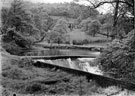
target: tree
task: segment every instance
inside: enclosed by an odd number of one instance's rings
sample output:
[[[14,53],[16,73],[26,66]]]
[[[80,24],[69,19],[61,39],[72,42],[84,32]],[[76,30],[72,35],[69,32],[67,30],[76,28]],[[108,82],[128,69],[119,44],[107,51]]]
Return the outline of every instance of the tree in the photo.
[[[26,33],[25,29],[30,28],[32,27],[30,23],[32,23],[31,18],[30,20],[31,16],[24,8],[24,5],[22,1],[20,0],[13,0],[12,4],[11,2],[11,7],[9,8],[4,8],[3,6],[2,11],[2,17],[1,15],[2,19],[2,28],[4,33],[6,33],[6,30],[11,27],[15,27],[16,31],[17,31],[21,32],[26,35],[26,34],[30,34],[30,32],[28,29]]]
[[[52,30],[51,31],[50,33],[49,31],[49,37],[48,35],[49,39],[50,40],[54,43],[59,43],[57,44],[65,42],[66,37],[65,39],[66,35],[67,31],[68,32],[67,22],[65,20],[61,19],[59,19],[56,23],[56,24]]]
[[[56,31],[51,31],[48,36],[50,43],[58,43],[59,44],[64,42],[65,40],[65,39],[64,35]]]
[[[111,24],[112,28],[112,32],[111,35],[113,39],[113,42],[103,51],[101,55],[97,60],[99,60],[99,64],[101,65],[101,69],[107,74],[111,76],[116,78],[125,80],[131,82],[135,82],[135,61],[135,37],[134,22],[134,0],[86,0],[91,4],[89,5],[94,7],[92,8],[97,8],[102,5],[107,4],[111,4],[113,8],[113,13],[111,13],[113,17],[113,21]],[[109,22],[105,22],[104,19],[102,24],[106,24]],[[108,27],[110,26],[105,26]],[[128,25],[128,29],[127,27]]]
[[[108,23],[104,23],[106,24],[103,24],[101,29],[103,30],[101,31],[105,31],[105,32],[108,38],[109,36],[112,32],[112,24]]]
[[[67,21],[63,19],[59,19],[56,23],[56,24],[53,29],[53,31],[56,31],[62,34],[64,34],[68,32],[68,30]]]
[[[19,47],[28,48],[29,48],[33,41],[34,43],[35,39],[34,37],[34,39],[30,37],[29,39],[30,34],[31,35],[33,27],[31,18],[31,14],[27,11],[24,9],[24,5],[22,1],[20,0],[13,0],[13,2],[12,2],[10,7],[8,8],[2,7],[2,15],[1,13],[2,21],[2,26],[3,40],[10,38],[10,42],[9,40],[8,43],[13,43],[13,42],[17,44]],[[7,43],[8,42],[5,42],[3,43]]]
[[[82,21],[79,25],[79,27],[83,30],[81,31],[86,31],[84,32],[88,31],[88,27],[90,26],[88,26],[92,21],[92,19],[90,18],[89,18],[82,20]]]
[[[100,29],[101,25],[99,21],[97,20],[93,20],[90,18],[88,18],[84,20],[80,23],[80,27],[82,28],[82,31],[84,31],[89,35],[95,36],[96,34],[100,32]]]
[[[28,48],[33,44],[39,42],[40,42],[44,39],[46,35],[46,31],[47,31],[51,28],[53,20],[54,19],[51,19],[47,13],[42,11],[42,8],[40,8],[37,10],[32,11],[28,9],[26,10],[27,7],[25,3],[21,0],[13,0],[12,4],[11,2],[11,7],[8,8],[4,7],[2,9],[2,15],[1,13],[2,21],[2,31],[4,40],[8,38],[10,38],[11,41],[15,41],[15,43],[21,47]],[[11,34],[13,35],[8,35]],[[11,36],[13,37],[10,37]],[[27,46],[28,45],[30,46]]]
[[[88,24],[88,29],[87,34],[94,36],[101,31],[100,30],[101,25],[99,21],[95,20],[92,21],[92,22]]]
[[[81,11],[80,15],[82,19],[87,19],[88,17],[95,18],[96,18],[96,16],[100,13],[98,11],[94,9],[89,6],[86,6],[80,5],[81,9],[80,9]]]
[[[9,27],[10,28],[15,28],[16,31],[21,32],[21,34],[26,35],[26,36],[31,34],[32,31],[30,30],[34,27],[32,25],[31,14],[24,9],[24,5],[22,1],[20,0],[13,0],[12,4],[11,2],[11,7],[9,8],[4,8],[3,6],[2,11],[2,17],[1,15],[2,19],[2,29],[3,33],[6,33]]]
[[[120,29],[118,22],[119,24],[119,20],[123,18],[125,20],[126,17],[128,20],[124,22],[126,23],[128,21],[135,21],[134,20],[134,0],[108,0],[110,1],[106,0],[87,0],[85,1],[89,2],[90,6],[95,9],[96,8],[97,8],[105,4],[109,4],[112,5],[114,12],[112,13],[113,17],[113,31],[112,31],[113,33],[111,37],[113,37],[113,39],[116,38],[119,33],[118,33],[119,31],[119,27]],[[127,32],[127,33],[131,31],[134,27],[134,26],[133,22],[131,22],[130,25],[130,27],[128,31]],[[74,0],[78,2],[82,0]],[[132,16],[133,18],[131,18]],[[124,30],[126,30],[125,28]]]
[[[44,32],[46,32],[51,29],[51,27],[53,23],[53,19],[49,16],[47,12],[42,9],[42,6],[41,8],[35,9],[31,9],[31,11],[33,14],[33,18],[34,24],[37,29],[41,31],[42,34],[42,30]]]
[[[80,11],[80,5],[75,3],[76,2],[71,2],[70,5],[70,7],[68,11],[69,12],[69,16],[72,18],[78,18],[80,14],[81,9]]]
[[[133,29],[127,36],[127,38],[122,40],[123,41],[119,40],[114,40],[110,45],[103,53],[99,59],[99,62],[103,71],[111,76],[115,77],[116,78],[120,78],[124,80],[130,81],[131,82],[135,82],[135,65],[134,67],[135,63],[135,32]]]

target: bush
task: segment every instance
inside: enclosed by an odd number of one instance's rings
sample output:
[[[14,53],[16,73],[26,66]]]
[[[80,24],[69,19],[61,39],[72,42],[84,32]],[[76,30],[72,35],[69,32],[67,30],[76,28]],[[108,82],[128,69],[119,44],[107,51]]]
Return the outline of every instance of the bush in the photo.
[[[32,63],[33,63],[31,59],[29,58],[24,58],[20,60],[19,61],[18,65],[20,68],[24,68],[31,69],[32,67]]]
[[[10,96],[10,92],[6,89],[0,91],[2,91],[2,96]]]
[[[80,26],[82,31],[87,31],[88,29],[88,24],[91,23],[92,19],[91,18],[87,18],[87,19],[82,20],[80,24],[78,25]]]
[[[7,78],[19,80],[25,80],[32,77],[32,75],[28,73],[28,72],[18,68],[13,68],[7,71],[8,70],[6,70],[2,72],[2,76]],[[26,72],[27,72],[27,73],[26,74]]]
[[[74,40],[72,41],[73,45],[83,45],[83,41],[79,40]]]
[[[122,40],[123,41],[119,40],[114,40],[110,46],[104,51],[99,59],[99,64],[100,64],[103,71],[109,73],[109,75],[114,77],[116,78],[120,78],[128,81],[133,82],[135,83],[135,65],[134,67],[135,63],[135,46],[134,48],[135,44],[135,35],[134,30],[128,34],[127,38]]]
[[[64,34],[62,34],[59,32],[55,31],[51,31],[48,35],[48,41],[51,41],[53,43],[58,43],[59,44],[64,42],[65,40]]]
[[[89,42],[89,40],[85,39],[81,42],[83,42],[83,44],[88,44]]]
[[[26,93],[34,94],[39,93],[43,91],[44,91],[45,88],[42,84],[34,82],[32,82],[28,84],[25,89]]]
[[[70,44],[70,41],[66,41],[65,44]]]
[[[88,26],[88,29],[86,31],[88,35],[95,36],[100,30],[101,25],[99,21],[98,20],[94,20],[86,26]]]
[[[16,55],[20,54],[22,51],[20,47],[13,41],[8,43],[3,43],[2,46],[5,50],[11,54]]]

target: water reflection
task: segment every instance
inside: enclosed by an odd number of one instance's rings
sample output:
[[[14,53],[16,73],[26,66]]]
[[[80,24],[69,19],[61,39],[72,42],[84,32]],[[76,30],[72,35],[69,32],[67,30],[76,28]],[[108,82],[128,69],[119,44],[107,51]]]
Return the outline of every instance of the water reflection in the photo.
[[[95,55],[96,56],[100,54],[100,52],[95,52],[87,50],[72,49],[46,49],[44,50],[34,51],[30,52],[26,52],[22,55],[33,56],[47,56],[60,55]]]

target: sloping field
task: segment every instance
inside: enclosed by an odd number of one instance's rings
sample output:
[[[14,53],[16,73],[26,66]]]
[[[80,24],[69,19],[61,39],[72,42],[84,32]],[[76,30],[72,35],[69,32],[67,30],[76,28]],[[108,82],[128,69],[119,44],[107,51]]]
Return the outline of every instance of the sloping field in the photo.
[[[83,32],[79,29],[74,29],[73,31],[68,33],[69,37],[70,35],[70,40],[85,40],[86,39],[92,42],[100,40],[109,41],[110,39],[111,38],[107,38],[106,36],[101,35],[97,35],[94,37],[90,36],[86,34],[84,33],[86,32]]]

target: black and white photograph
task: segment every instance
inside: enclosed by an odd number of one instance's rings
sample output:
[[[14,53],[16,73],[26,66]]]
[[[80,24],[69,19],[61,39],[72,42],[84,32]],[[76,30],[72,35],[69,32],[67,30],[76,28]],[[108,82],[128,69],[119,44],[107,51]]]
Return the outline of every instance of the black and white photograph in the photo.
[[[0,0],[0,96],[135,96],[135,28],[134,20],[135,12],[134,7],[135,0]]]

